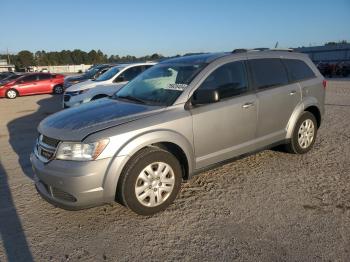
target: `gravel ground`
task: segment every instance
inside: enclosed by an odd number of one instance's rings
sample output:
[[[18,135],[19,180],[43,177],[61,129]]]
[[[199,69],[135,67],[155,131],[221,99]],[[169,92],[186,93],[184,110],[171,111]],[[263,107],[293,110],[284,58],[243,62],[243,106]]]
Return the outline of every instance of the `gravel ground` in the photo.
[[[33,187],[30,163],[28,158],[34,142],[38,122],[46,116],[60,109],[60,97],[47,95],[24,97],[14,100],[0,99],[0,261],[150,261],[178,260],[196,261],[350,261],[350,81],[333,81],[329,82],[326,100],[326,115],[313,150],[305,155],[299,156],[268,150],[199,175],[183,185],[182,191],[174,203],[164,212],[148,218],[138,216],[118,204],[108,205],[80,211],[66,211],[52,206],[40,198]]]

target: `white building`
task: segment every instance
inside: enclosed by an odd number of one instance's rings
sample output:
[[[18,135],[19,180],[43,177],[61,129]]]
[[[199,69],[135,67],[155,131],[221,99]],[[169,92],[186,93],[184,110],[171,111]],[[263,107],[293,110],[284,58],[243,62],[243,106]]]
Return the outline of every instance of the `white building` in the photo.
[[[8,64],[6,59],[0,59],[0,72],[13,71],[15,71],[15,66],[11,64]]]

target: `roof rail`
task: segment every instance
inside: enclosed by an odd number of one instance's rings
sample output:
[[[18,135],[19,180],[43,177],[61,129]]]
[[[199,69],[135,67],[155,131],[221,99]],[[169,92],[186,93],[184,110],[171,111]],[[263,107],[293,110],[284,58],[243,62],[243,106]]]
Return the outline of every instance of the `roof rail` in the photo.
[[[282,51],[293,52],[294,50],[290,48],[271,48],[273,49],[267,48],[259,48],[247,49],[242,48],[238,49],[235,49],[231,52],[234,53],[244,53],[248,52],[265,51]]]
[[[269,49],[269,51],[282,51],[293,52],[295,51],[291,48],[271,48],[273,49]]]

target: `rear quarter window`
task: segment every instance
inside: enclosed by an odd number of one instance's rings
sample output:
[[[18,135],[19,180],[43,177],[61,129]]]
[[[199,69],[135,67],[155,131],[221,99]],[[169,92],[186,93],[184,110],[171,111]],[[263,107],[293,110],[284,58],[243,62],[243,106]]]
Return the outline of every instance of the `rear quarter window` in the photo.
[[[256,89],[263,89],[283,85],[285,85],[289,83],[287,72],[284,66],[279,58],[269,58],[265,59],[254,59],[248,60],[249,65],[252,75],[254,85]]]
[[[316,77],[314,73],[311,69],[304,61],[295,59],[283,59],[283,63],[284,63],[287,69],[290,79],[292,82],[305,80],[308,79]]]

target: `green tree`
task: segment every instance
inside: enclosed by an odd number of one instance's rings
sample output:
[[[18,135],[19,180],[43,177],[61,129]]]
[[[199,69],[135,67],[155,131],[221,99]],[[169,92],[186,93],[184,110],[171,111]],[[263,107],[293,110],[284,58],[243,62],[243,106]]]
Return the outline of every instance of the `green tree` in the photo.
[[[17,65],[20,67],[26,67],[35,65],[35,62],[33,53],[27,50],[22,50],[24,51],[20,51],[17,55]]]

